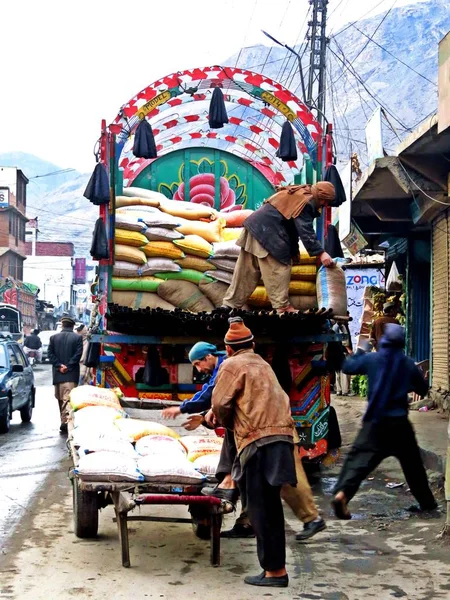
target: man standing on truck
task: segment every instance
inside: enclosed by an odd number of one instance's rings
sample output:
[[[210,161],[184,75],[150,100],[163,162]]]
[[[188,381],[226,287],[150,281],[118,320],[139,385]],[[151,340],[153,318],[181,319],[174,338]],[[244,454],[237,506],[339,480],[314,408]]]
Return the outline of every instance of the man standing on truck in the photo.
[[[216,378],[219,368],[226,357],[226,353],[218,350],[215,345],[202,341],[195,344],[191,349],[189,353],[189,360],[200,373],[210,375],[209,380],[203,385],[202,389],[198,392],[190,399],[185,401],[178,407],[173,407],[167,408],[162,411],[163,418],[169,419],[173,419],[182,414],[191,414],[204,412],[209,410],[211,406],[211,400]],[[199,415],[198,424],[199,426],[203,419]]]
[[[62,330],[50,338],[48,349],[48,357],[53,367],[53,382],[55,389],[55,395],[58,401],[61,421],[60,432],[64,434],[68,431],[68,406],[70,391],[78,385],[80,374],[80,361],[83,351],[83,338],[74,332],[75,321],[70,316],[63,316],[61,320],[62,326]]]
[[[314,219],[319,216],[322,208],[328,206],[335,198],[335,188],[330,182],[319,182],[314,185],[298,185],[282,187],[257,210],[243,222],[244,229],[237,242],[241,249],[231,284],[223,301],[223,305],[230,308],[242,308],[262,279],[272,306],[279,313],[296,312],[289,300],[289,290],[292,262],[299,258],[299,237],[310,256],[318,257],[324,267],[333,267],[334,263],[329,254],[325,252],[315,233],[313,225]]]
[[[289,398],[280,385],[273,370],[263,358],[254,352],[254,336],[240,317],[229,318],[230,327],[224,339],[228,358],[219,369],[212,398],[212,408],[207,418],[210,425],[219,424],[233,431],[238,454],[233,467],[232,479],[240,485],[251,523],[256,535],[258,556],[263,572],[258,575],[245,577],[246,584],[265,587],[287,587],[289,582],[285,566],[286,559],[284,517],[280,493],[282,485],[297,485],[293,452],[293,441],[294,425],[291,415]]]
[[[332,503],[337,517],[341,519],[352,519],[347,505],[359,488],[362,481],[387,457],[394,456],[399,460],[408,485],[418,504],[410,506],[407,510],[411,512],[433,511],[437,505],[429,486],[426,473],[412,426],[408,419],[408,392],[415,391],[422,397],[428,392],[428,385],[414,361],[404,355],[405,337],[404,327],[388,322],[384,328],[384,334],[379,343],[378,352],[366,352],[361,348],[346,360],[343,369],[343,373],[368,375],[368,407],[363,418],[363,425],[346,459],[334,491]]]

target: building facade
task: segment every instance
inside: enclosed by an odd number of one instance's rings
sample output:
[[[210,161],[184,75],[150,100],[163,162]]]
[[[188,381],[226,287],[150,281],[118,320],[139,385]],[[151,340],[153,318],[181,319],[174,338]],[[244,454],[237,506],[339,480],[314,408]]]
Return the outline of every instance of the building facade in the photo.
[[[28,180],[21,170],[14,167],[0,167],[0,278],[11,277],[16,280],[23,281],[24,277],[23,269],[26,258],[25,247],[25,233],[27,220],[26,213],[26,192]]]

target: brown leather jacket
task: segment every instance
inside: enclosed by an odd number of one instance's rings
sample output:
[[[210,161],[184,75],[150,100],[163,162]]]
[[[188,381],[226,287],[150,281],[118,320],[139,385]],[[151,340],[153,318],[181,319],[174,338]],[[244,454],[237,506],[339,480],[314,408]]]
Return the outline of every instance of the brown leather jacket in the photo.
[[[251,349],[239,351],[231,357],[226,359],[219,369],[212,397],[212,409],[219,423],[223,426],[233,430],[238,453],[255,440],[274,435],[284,435],[293,436],[294,425],[291,415],[289,399],[279,384],[274,372],[269,364]]]

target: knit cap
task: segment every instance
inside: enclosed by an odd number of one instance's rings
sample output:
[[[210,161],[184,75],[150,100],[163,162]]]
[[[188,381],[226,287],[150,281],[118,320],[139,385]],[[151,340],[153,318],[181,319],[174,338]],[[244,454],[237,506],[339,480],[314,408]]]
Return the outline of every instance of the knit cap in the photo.
[[[226,345],[240,344],[251,341],[255,338],[254,337],[251,331],[244,323],[242,317],[233,317],[228,320],[230,325],[227,333],[224,339]]]

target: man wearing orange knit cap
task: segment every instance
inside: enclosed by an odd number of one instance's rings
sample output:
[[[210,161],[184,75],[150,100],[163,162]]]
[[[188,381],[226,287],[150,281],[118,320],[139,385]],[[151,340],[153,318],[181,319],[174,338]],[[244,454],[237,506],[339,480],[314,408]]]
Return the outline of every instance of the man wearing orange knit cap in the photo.
[[[246,219],[243,224],[244,229],[237,242],[241,249],[231,283],[222,304],[229,308],[242,308],[262,279],[272,306],[278,313],[296,312],[290,303],[288,295],[292,263],[299,257],[299,237],[310,256],[317,257],[325,267],[334,267],[334,261],[324,250],[316,235],[313,225],[315,218],[319,216],[322,208],[331,204],[335,197],[335,187],[329,182],[319,182],[313,185],[295,185],[282,187],[257,210]]]
[[[263,571],[260,575],[245,577],[245,583],[265,587],[288,587],[288,577],[285,567],[285,541],[284,517],[280,493],[282,484],[297,485],[293,451],[294,424],[291,415],[289,398],[281,387],[271,366],[260,356],[254,353],[253,334],[240,317],[229,319],[230,326],[224,340],[228,357],[220,367],[212,397],[212,408],[207,418],[210,424],[219,424],[233,431],[238,455],[233,465],[232,478],[238,482],[244,503],[247,508],[250,521],[256,535],[258,557]]]

